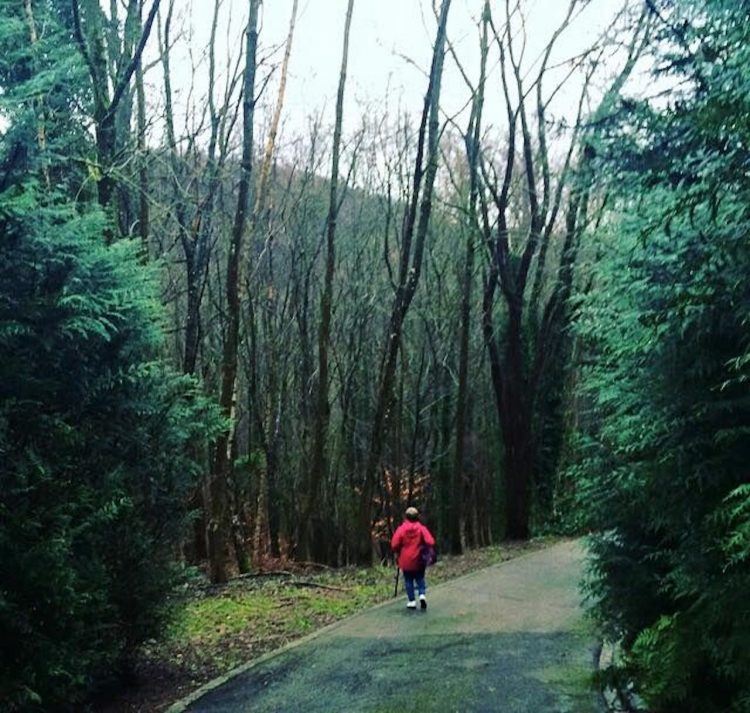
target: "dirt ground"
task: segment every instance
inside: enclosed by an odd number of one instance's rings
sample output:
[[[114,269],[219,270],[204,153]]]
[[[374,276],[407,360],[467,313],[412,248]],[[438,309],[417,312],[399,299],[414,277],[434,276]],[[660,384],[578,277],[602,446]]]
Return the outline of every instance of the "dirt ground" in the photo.
[[[376,607],[332,626],[219,681],[168,710],[172,713],[191,712],[216,713],[276,713],[348,711],[386,713],[412,708],[427,712],[558,713],[598,713],[604,710],[600,699],[588,683],[593,669],[595,642],[583,623],[578,590],[583,552],[580,543],[564,542],[429,589],[427,611],[406,610],[404,599]]]

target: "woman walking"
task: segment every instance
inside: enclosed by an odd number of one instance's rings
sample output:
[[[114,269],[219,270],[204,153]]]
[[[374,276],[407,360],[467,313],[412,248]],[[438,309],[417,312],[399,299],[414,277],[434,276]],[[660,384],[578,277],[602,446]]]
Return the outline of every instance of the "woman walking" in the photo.
[[[427,609],[425,574],[426,563],[422,555],[423,546],[435,547],[435,539],[428,529],[419,520],[419,513],[415,507],[409,507],[405,512],[405,518],[392,537],[391,550],[398,554],[398,564],[403,573],[407,599],[407,608],[416,610],[415,585],[416,584],[421,609]]]

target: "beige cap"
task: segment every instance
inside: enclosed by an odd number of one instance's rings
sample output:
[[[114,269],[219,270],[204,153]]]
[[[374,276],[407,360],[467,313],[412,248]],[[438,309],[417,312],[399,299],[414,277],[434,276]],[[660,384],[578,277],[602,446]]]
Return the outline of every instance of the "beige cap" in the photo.
[[[406,508],[405,515],[408,520],[415,521],[419,518],[419,512],[414,506]]]

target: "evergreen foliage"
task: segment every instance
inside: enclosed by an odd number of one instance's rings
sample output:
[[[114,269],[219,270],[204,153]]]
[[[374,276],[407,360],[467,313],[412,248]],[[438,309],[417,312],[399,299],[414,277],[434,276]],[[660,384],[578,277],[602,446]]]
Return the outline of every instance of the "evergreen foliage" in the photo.
[[[187,458],[185,444],[205,436],[208,412],[191,379],[173,374],[158,361],[161,343],[157,304],[151,292],[151,277],[137,262],[134,246],[123,241],[108,249],[101,242],[102,217],[97,210],[78,212],[70,203],[43,195],[33,183],[11,188],[0,196],[0,557],[0,639],[3,643],[0,665],[0,697],[18,711],[73,706],[96,683],[115,672],[132,646],[154,633],[163,613],[164,598],[174,581],[174,549],[183,533],[185,493],[196,477],[196,466]]]
[[[156,274],[140,265],[134,245],[123,241],[107,249],[101,241],[105,222],[99,210],[86,207],[95,182],[84,158],[91,152],[91,140],[76,108],[85,95],[85,76],[54,3],[0,3],[0,109],[3,137],[0,149],[0,557],[0,699],[12,710],[74,708],[91,690],[119,671],[135,644],[154,634],[164,613],[165,596],[174,584],[174,552],[182,537],[188,493],[198,474],[186,448],[215,431],[219,421],[189,379],[176,375],[162,364],[161,315],[154,291]]]
[[[82,71],[53,3],[24,3],[0,2],[0,240],[0,633],[0,698],[4,710],[79,710],[82,699],[121,671],[135,645],[157,632],[175,577],[175,552],[184,534],[185,504],[198,473],[185,445],[193,443],[192,453],[219,428],[219,418],[189,378],[177,375],[163,364],[162,316],[155,292],[156,272],[141,265],[135,245],[123,240],[108,248],[103,245],[104,216],[86,202],[94,182],[85,158],[91,151],[91,139],[75,107],[85,94]]]
[[[607,256],[597,264],[593,290],[582,300],[578,328],[587,352],[583,394],[591,403],[579,472],[584,484],[583,501],[593,529],[590,591],[596,614],[609,638],[622,644],[623,659],[609,674],[630,684],[654,711],[703,713],[750,710],[750,471],[750,332],[747,319],[750,312],[750,181],[746,170],[750,131],[750,31],[746,22],[747,3],[708,1],[653,3],[659,14],[658,68],[675,88],[670,106],[646,102],[630,105],[626,118],[611,132],[601,149],[604,169],[613,173],[617,212],[607,230]]]
[[[490,542],[501,527],[497,505],[505,496],[492,466],[502,452],[529,453],[517,465],[524,488],[534,480],[534,526],[592,527],[590,593],[603,630],[625,653],[609,673],[658,711],[750,711],[750,438],[750,275],[748,147],[750,140],[750,36],[747,0],[645,0],[652,14],[656,99],[624,101],[616,121],[596,119],[580,177],[566,179],[567,242],[528,263],[540,278],[507,302],[487,291],[490,321],[508,327],[514,304],[524,305],[511,339],[495,329],[497,354],[514,354],[515,372],[503,368],[497,387],[512,387],[504,433],[524,414],[525,425],[515,443],[503,442],[493,416],[479,277],[465,280],[462,194],[436,201],[419,291],[399,322],[386,436],[370,466],[370,438],[383,352],[372,347],[389,329],[414,152],[414,133],[407,120],[373,122],[343,152],[349,167],[337,217],[336,269],[331,286],[330,403],[324,404],[325,458],[316,485],[321,518],[311,555],[338,564],[372,551],[366,510],[373,503],[381,533],[401,506],[416,500],[454,547]],[[174,361],[203,379],[203,391],[218,393],[226,329],[225,274],[237,165],[232,156],[236,92],[209,109],[212,137],[207,148],[198,128],[170,138],[164,152],[146,148],[146,102],[129,86],[115,115],[97,116],[96,92],[118,75],[136,29],[135,12],[98,26],[100,3],[82,3],[85,40],[99,55],[101,87],[76,44],[73,6],[68,0],[0,1],[0,665],[0,701],[12,710],[74,709],[125,664],[134,645],[159,631],[185,521],[184,503],[210,511],[194,459],[223,425],[191,379],[164,366],[163,315],[153,287],[159,278],[172,325]],[[213,485],[228,483],[225,529],[239,564],[291,555],[302,540],[315,420],[316,334],[324,289],[322,252],[327,196],[325,133],[316,124],[288,167],[273,167],[266,205],[254,219],[237,316],[239,372],[224,391],[236,427],[225,451],[232,459]],[[519,172],[507,209],[512,231],[529,235],[528,187]],[[596,229],[599,245],[578,243],[590,193],[597,204],[612,207]],[[129,207],[110,222],[93,202],[106,179],[108,197]],[[466,423],[455,429],[459,401],[454,378],[466,363]],[[522,262],[516,235],[503,270],[519,275]],[[194,531],[194,562],[205,556],[206,521]],[[142,243],[118,242],[116,233],[132,232],[136,202]],[[583,506],[566,519],[569,493],[575,484]],[[571,330],[570,289],[584,281]],[[446,167],[457,190],[464,180],[461,167]],[[514,506],[527,531],[526,494]],[[567,474],[558,469],[577,450],[581,457]],[[569,419],[582,427],[572,445],[568,440]],[[458,335],[468,323],[465,363]],[[580,269],[597,252],[591,274]]]
[[[93,195],[93,164],[85,159],[92,154],[91,140],[81,116],[81,103],[86,100],[85,68],[74,50],[57,6],[64,4],[55,2],[29,3],[32,15],[26,13],[25,4],[11,0],[0,0],[0,148],[0,191],[14,183],[26,180],[30,174],[43,173],[46,182],[69,195],[84,199]]]

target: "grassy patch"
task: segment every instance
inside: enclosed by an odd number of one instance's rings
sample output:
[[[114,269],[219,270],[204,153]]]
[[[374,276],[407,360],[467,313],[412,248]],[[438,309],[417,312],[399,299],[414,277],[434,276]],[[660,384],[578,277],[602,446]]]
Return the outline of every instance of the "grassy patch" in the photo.
[[[181,645],[196,644],[210,644],[243,630],[254,624],[262,626],[272,614],[274,600],[266,594],[260,593],[256,596],[217,596],[187,602],[179,608],[178,613],[167,632],[166,641]]]
[[[215,587],[203,582],[196,584],[175,602],[174,618],[161,640],[149,642],[142,650],[137,667],[144,685],[106,708],[106,713],[124,713],[130,711],[162,711],[176,699],[209,680],[320,628],[393,597],[395,571],[393,567],[378,566],[368,569],[346,568],[338,570],[312,571],[301,570],[286,574],[272,573],[235,579],[225,586]],[[509,544],[472,551],[457,557],[445,556],[427,572],[428,586],[433,585],[549,545],[552,539],[540,539],[529,543]],[[399,596],[403,596],[403,582],[399,581]]]

